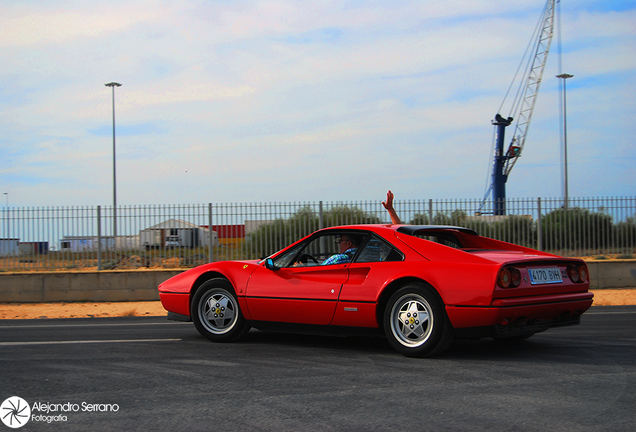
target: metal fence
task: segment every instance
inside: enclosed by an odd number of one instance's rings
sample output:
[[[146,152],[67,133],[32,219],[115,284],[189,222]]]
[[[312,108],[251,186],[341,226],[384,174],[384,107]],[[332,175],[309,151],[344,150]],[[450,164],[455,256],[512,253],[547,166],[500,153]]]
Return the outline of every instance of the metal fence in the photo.
[[[112,207],[76,207],[6,208],[1,211],[0,271],[35,271],[64,269],[91,270],[190,267],[217,260],[261,258],[275,252],[319,228],[338,225],[388,222],[389,217],[380,202],[319,202],[119,206],[115,215]],[[395,207],[404,223],[465,226],[474,229],[482,235],[566,256],[633,258],[636,253],[636,197],[611,198],[572,198],[566,206],[561,198],[506,199],[507,216],[494,216],[491,207],[482,208],[481,200],[416,200],[395,202]]]

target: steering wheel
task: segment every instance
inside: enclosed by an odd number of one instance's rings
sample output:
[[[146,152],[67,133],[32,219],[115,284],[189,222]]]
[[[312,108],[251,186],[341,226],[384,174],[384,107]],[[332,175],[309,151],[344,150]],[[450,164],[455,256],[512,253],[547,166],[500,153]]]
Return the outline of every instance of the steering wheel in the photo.
[[[312,255],[305,253],[301,253],[296,261],[303,263],[307,263],[308,261],[308,259],[310,259],[316,264],[318,264],[318,260],[314,257]]]

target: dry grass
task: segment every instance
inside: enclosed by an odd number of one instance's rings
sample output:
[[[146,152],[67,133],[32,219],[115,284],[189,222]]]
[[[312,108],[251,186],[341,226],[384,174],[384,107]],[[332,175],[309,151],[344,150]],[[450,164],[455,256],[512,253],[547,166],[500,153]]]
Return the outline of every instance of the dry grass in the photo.
[[[122,313],[120,316],[125,317],[131,317],[136,316],[136,308],[135,308]]]

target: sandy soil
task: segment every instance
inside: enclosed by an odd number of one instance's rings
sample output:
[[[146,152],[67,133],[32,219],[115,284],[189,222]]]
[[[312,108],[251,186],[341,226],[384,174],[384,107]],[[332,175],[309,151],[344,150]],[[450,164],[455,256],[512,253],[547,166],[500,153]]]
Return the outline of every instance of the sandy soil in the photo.
[[[165,316],[167,313],[159,301],[149,301],[147,302],[116,302],[94,303],[76,303],[0,304],[0,319],[30,319],[63,318],[110,317],[133,316]],[[632,305],[636,305],[636,288],[634,289],[611,289],[594,291],[595,296],[594,301],[594,306]]]
[[[58,318],[114,317],[129,316],[164,316],[168,314],[159,301],[147,301],[145,302],[115,302],[93,303],[12,303],[0,304],[0,319],[33,319]]]

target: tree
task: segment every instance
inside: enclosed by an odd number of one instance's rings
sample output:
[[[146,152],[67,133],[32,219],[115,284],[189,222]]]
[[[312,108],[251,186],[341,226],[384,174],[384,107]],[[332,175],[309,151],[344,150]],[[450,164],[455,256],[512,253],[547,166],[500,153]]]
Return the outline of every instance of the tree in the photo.
[[[294,242],[310,234],[320,228],[320,218],[310,206],[304,206],[287,219],[278,219],[263,225],[255,232],[251,234],[244,244],[244,251],[247,256],[253,258],[261,258],[272,254]],[[343,225],[368,224],[376,224],[381,223],[380,218],[368,213],[357,207],[352,207],[344,205],[331,208],[323,214],[323,227]]]
[[[336,206],[332,208],[324,213],[324,226],[326,227],[351,224],[377,224],[381,223],[380,218],[374,215],[368,213],[357,207],[352,207],[346,205],[342,206]]]

